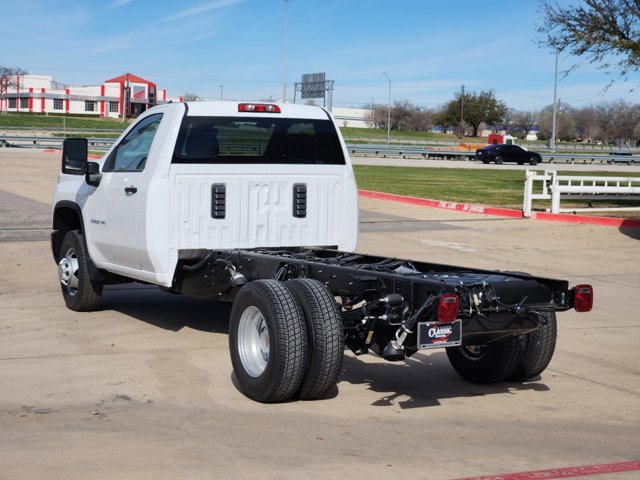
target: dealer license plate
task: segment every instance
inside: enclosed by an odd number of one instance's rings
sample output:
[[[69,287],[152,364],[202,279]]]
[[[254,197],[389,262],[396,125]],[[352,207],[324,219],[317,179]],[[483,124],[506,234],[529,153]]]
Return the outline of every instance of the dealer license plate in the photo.
[[[419,322],[417,331],[418,335],[418,348],[423,349],[440,348],[444,347],[459,346],[462,344],[462,321],[458,319],[451,323],[435,322]]]

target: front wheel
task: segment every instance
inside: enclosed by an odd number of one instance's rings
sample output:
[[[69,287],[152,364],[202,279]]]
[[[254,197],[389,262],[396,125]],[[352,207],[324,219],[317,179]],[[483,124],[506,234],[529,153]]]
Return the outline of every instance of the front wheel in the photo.
[[[521,337],[514,337],[505,341],[483,345],[473,345],[447,348],[446,353],[451,364],[458,374],[471,382],[484,384],[500,382],[511,377],[523,360],[525,349],[525,343]]]
[[[229,344],[232,364],[239,388],[246,396],[260,402],[275,402],[287,400],[295,395],[302,385],[307,363],[307,330],[302,310],[290,292],[283,283],[272,280],[256,280],[245,285],[236,296],[231,312],[229,331]]]
[[[60,259],[58,263],[58,276],[64,300],[68,308],[75,311],[92,311],[98,308],[104,284],[90,280],[89,267],[89,259],[83,235],[79,230],[68,231],[63,239],[60,251]]]
[[[495,163],[498,164],[503,164],[503,157],[501,155],[497,155],[495,158]]]
[[[535,156],[531,156],[529,162],[530,165],[534,166],[538,164],[539,163],[539,159]]]

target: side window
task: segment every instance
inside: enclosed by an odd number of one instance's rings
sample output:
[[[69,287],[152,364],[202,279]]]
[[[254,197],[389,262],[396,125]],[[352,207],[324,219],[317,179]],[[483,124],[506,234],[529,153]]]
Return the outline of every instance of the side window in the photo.
[[[110,172],[143,171],[149,151],[163,115],[161,114],[154,114],[140,121],[125,137],[110,155],[105,164],[102,172]]]

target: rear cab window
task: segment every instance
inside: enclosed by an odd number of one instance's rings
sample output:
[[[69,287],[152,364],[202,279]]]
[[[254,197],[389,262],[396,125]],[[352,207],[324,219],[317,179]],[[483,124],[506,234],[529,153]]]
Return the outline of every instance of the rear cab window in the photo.
[[[331,120],[263,117],[231,117],[187,116],[183,118],[173,155],[172,163],[255,164],[308,164],[345,165],[345,160],[338,135]]]

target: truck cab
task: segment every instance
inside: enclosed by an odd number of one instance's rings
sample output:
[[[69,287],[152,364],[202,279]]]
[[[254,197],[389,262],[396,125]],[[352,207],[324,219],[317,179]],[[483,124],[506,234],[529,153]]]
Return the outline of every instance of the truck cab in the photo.
[[[202,251],[235,248],[322,246],[352,251],[356,247],[358,216],[357,187],[348,154],[332,115],[322,108],[298,105],[225,102],[193,102],[161,105],[148,110],[129,127],[102,158],[88,168],[73,168],[73,162],[83,162],[65,155],[54,200],[53,256],[60,257],[59,247],[66,232],[78,227],[84,235],[89,256],[96,269],[171,288],[178,261],[200,256]]]

